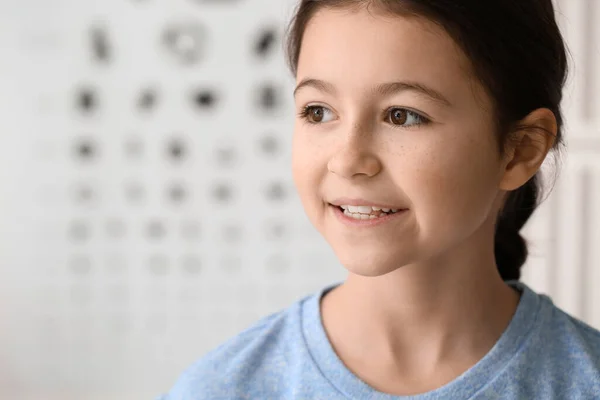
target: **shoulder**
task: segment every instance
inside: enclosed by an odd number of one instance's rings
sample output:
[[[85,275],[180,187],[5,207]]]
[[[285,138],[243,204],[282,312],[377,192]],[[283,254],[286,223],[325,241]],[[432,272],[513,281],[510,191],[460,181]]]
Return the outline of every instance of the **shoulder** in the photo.
[[[593,366],[600,372],[600,331],[596,329],[574,316],[569,314],[554,304],[553,300],[546,294],[536,292],[524,283],[518,282],[511,285],[518,287],[524,294],[523,298],[528,299],[525,305],[530,311],[522,322],[526,324],[525,319],[531,319],[535,320],[532,331],[528,334],[531,340],[529,341],[532,348],[539,352],[538,357],[548,362],[548,358],[556,358],[564,362],[573,360],[582,365],[581,361],[586,361],[588,365]]]
[[[169,393],[158,399],[165,400],[195,400],[200,398],[213,400],[254,398],[258,394],[266,392],[265,385],[269,385],[269,391],[272,393],[284,378],[291,358],[297,357],[301,348],[300,343],[303,339],[300,326],[300,311],[302,299],[287,308],[264,317],[248,328],[207,353],[183,372]]]
[[[553,304],[549,297],[540,294],[541,300],[544,304],[545,313],[544,321],[536,332],[534,340],[535,345],[531,348],[534,352],[529,352],[528,363],[529,367],[537,371],[534,375],[538,377],[536,385],[552,387],[554,392],[567,393],[573,398],[582,398],[593,393],[600,393],[600,332],[579,319],[567,313]]]
[[[569,359],[573,358],[580,365],[594,367],[600,377],[600,332],[581,320],[568,314],[559,308],[552,305],[548,327],[548,329],[544,336],[549,337],[551,343],[559,349],[559,354]]]

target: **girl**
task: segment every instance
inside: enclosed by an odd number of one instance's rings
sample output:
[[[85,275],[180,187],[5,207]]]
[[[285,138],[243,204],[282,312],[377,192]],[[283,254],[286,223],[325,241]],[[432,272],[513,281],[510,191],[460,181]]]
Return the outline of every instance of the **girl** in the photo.
[[[556,23],[551,0],[302,0],[288,32],[289,63],[298,83],[294,95],[298,113],[293,142],[293,178],[307,215],[348,270],[346,281],[328,287],[261,321],[212,351],[187,370],[164,400],[271,399],[600,399],[600,333],[558,309],[548,297],[536,293],[518,280],[528,249],[519,232],[538,204],[539,170],[547,155],[561,149],[563,120],[560,107],[567,66],[564,43]]]

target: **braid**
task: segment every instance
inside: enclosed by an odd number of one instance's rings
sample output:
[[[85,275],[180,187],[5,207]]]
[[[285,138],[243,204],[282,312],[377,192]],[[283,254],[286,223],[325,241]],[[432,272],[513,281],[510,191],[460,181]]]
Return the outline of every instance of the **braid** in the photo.
[[[520,269],[528,257],[527,241],[520,235],[520,231],[536,209],[539,195],[538,176],[537,174],[523,186],[509,193],[508,197],[496,223],[495,246],[495,255],[497,267],[503,280],[505,281],[514,280],[519,280],[520,276]]]

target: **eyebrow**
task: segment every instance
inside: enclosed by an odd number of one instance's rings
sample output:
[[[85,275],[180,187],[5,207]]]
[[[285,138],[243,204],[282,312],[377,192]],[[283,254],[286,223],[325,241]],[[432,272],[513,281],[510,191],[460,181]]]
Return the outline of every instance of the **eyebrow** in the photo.
[[[390,82],[381,84],[375,87],[371,90],[371,94],[383,96],[387,96],[396,93],[406,91],[413,91],[424,95],[446,106],[451,106],[451,102],[439,92],[421,83],[409,81],[401,81],[397,82]],[[303,88],[308,87],[312,87],[320,91],[333,95],[337,94],[337,90],[333,84],[325,81],[313,78],[304,78],[297,86],[294,91],[294,97]]]

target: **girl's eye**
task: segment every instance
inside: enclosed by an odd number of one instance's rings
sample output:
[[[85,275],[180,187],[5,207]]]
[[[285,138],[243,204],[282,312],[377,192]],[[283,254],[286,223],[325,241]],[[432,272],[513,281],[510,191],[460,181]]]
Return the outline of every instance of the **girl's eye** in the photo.
[[[430,120],[413,111],[398,107],[390,109],[386,113],[386,122],[388,122],[396,127],[405,127],[418,126],[422,124],[426,124]],[[326,120],[328,114],[332,114],[331,110],[327,109],[326,107],[313,105],[304,107],[298,116],[311,124],[319,124],[330,121]]]
[[[299,116],[303,119],[312,124],[317,124],[325,122],[329,121],[324,121],[325,115],[329,112],[331,115],[331,111],[326,108],[322,106],[307,106],[300,112]]]
[[[389,113],[389,122],[393,125],[400,127],[417,126],[427,123],[428,121],[427,119],[416,112],[401,108],[392,108]]]

